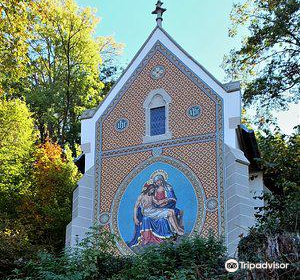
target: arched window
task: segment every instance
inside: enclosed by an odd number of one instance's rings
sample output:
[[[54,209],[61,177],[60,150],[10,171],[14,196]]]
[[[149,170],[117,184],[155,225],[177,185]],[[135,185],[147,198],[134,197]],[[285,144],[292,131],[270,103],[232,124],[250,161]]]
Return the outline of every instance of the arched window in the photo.
[[[161,89],[157,89],[150,92],[144,103],[145,115],[145,135],[142,142],[147,143],[152,142],[169,139],[173,136],[172,135],[169,129],[169,104],[171,103],[171,99],[165,90]]]
[[[155,108],[151,108],[150,111],[150,136],[160,135],[165,134],[165,129],[166,125],[165,124],[166,120],[165,113],[165,106],[161,107]]]

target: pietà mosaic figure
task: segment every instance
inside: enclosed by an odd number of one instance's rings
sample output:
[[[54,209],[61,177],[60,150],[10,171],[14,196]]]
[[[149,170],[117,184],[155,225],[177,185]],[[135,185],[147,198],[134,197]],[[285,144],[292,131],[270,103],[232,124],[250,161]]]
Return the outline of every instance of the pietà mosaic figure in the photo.
[[[135,225],[134,236],[132,240],[127,246],[132,247],[141,245],[144,246],[150,244],[162,243],[164,240],[178,235],[179,236],[184,235],[183,218],[183,213],[176,206],[177,199],[173,187],[166,182],[167,174],[163,171],[157,171],[151,176],[154,177],[143,186],[142,191],[135,204],[134,209],[134,217],[133,217]]]

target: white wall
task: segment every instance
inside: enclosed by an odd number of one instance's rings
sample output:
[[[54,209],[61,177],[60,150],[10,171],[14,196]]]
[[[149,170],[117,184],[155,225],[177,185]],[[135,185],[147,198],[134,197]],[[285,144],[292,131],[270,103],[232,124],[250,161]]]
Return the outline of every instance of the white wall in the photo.
[[[70,246],[73,247],[84,238],[87,231],[93,224],[93,204],[94,184],[94,168],[90,168],[84,175],[78,183],[78,187],[74,190],[73,194],[72,209],[72,221],[68,224],[66,232],[66,246]]]
[[[86,119],[81,121],[81,146],[82,150],[85,155],[85,172],[94,166],[95,154],[95,123],[94,119]]]
[[[262,205],[263,201],[253,199],[254,196],[262,193],[263,189],[262,173],[258,173],[258,177],[251,181],[249,175],[249,162],[244,155],[242,151],[226,145],[225,160],[225,176],[226,180],[225,189],[225,197],[226,205],[225,203],[226,223],[226,242],[229,255],[233,256],[237,253],[236,249],[240,239],[239,235],[242,234],[246,236],[249,228],[255,224],[254,212],[255,213],[254,207]]]

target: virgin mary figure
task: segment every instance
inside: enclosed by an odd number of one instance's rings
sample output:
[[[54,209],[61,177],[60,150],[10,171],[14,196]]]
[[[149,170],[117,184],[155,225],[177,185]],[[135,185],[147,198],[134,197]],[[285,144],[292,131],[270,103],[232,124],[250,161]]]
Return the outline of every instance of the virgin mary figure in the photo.
[[[165,178],[163,175],[163,187],[156,179],[156,184],[152,184],[155,182],[155,178],[158,174],[156,173],[151,175],[151,181],[145,184],[140,195],[137,200],[134,207],[134,215],[133,219],[135,224],[134,237],[128,244],[129,247],[142,246],[160,243],[167,239],[177,235],[184,235],[184,230],[182,224],[179,224],[180,219],[178,219],[180,210],[176,209],[176,197],[173,188],[170,188],[170,185],[167,185]],[[159,193],[164,192],[165,196]]]

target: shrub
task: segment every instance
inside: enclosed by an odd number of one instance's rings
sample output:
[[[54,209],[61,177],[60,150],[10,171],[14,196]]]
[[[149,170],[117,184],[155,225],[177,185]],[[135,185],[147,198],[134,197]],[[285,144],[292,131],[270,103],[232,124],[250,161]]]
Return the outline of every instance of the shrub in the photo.
[[[221,240],[211,235],[207,238],[196,236],[182,239],[178,242],[166,242],[160,245],[148,247],[138,255],[120,256],[117,249],[114,236],[102,228],[94,227],[85,240],[79,244],[77,248],[67,250],[57,257],[45,252],[40,253],[37,260],[28,262],[21,270],[15,271],[15,275],[9,278],[16,280],[99,280],[135,280],[142,279],[159,280],[212,279],[229,279],[224,267],[226,259],[226,250]]]

